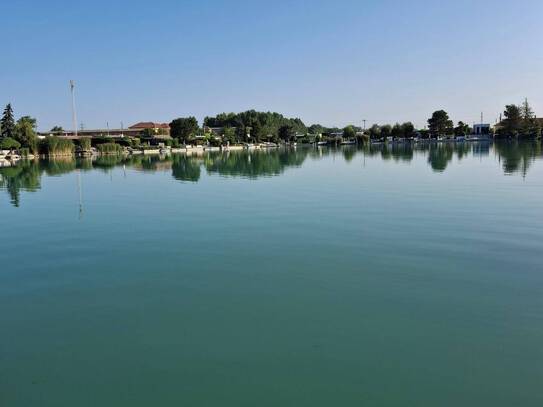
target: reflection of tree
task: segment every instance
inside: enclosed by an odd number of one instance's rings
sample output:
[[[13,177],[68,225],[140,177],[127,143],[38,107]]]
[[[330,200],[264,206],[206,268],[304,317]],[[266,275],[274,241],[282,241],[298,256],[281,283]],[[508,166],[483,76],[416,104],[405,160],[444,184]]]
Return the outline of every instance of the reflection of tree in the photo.
[[[499,141],[494,145],[502,163],[503,169],[506,174],[511,174],[520,171],[523,176],[525,176],[531,164],[537,157],[541,157],[542,153],[540,141],[524,141],[520,142],[516,141],[512,142],[504,141]]]
[[[342,151],[345,161],[348,162],[352,161],[355,156],[357,152],[356,147],[354,147],[348,146],[350,147],[346,147],[342,148]]]
[[[33,192],[39,190],[41,185],[40,180],[40,170],[36,161],[24,161],[14,167],[0,168],[0,188],[5,188],[10,196],[12,204],[17,207],[20,205],[20,190]]]
[[[260,176],[271,176],[281,174],[285,168],[293,166],[300,166],[304,161],[308,154],[308,150],[304,148],[297,150],[289,150],[277,149],[270,151],[248,151],[209,155],[204,159],[204,164],[208,173],[217,173],[221,175],[232,176],[241,176],[251,178],[256,178]]]
[[[77,167],[77,163],[74,157],[66,156],[68,157],[57,157],[39,161],[40,167],[47,175],[54,176],[60,175],[74,171]]]
[[[195,159],[187,156],[188,155],[177,155],[173,156],[172,167],[172,173],[173,177],[177,180],[183,181],[198,182],[200,178],[201,171],[199,162]]]
[[[455,154],[459,159],[468,156],[487,156],[493,147],[501,162],[505,173],[510,174],[518,172],[525,176],[533,161],[543,156],[540,141],[532,141],[512,142],[503,140],[493,144],[488,142],[393,144],[368,144],[356,147],[348,146],[339,148],[327,147],[322,148],[302,147],[294,150],[284,149],[245,151],[234,151],[226,153],[205,153],[198,157],[183,154],[170,156],[147,155],[136,155],[132,156],[112,155],[91,158],[77,159],[70,157],[59,157],[54,159],[30,161],[23,160],[13,167],[0,168],[0,189],[6,190],[13,205],[20,206],[20,191],[36,191],[40,189],[41,175],[57,176],[75,171],[96,169],[108,171],[112,168],[124,165],[144,171],[171,171],[174,178],[181,181],[199,182],[203,165],[209,174],[215,173],[225,176],[254,178],[279,175],[287,168],[301,166],[308,156],[316,160],[329,156],[343,156],[346,161],[352,160],[362,150],[367,157],[380,157],[385,160],[404,161],[412,161],[415,152],[424,153],[432,170],[441,172],[445,170]]]
[[[431,146],[428,153],[428,161],[431,167],[434,171],[441,172],[445,170],[448,164],[453,158],[454,146],[450,143],[439,143],[439,144]]]

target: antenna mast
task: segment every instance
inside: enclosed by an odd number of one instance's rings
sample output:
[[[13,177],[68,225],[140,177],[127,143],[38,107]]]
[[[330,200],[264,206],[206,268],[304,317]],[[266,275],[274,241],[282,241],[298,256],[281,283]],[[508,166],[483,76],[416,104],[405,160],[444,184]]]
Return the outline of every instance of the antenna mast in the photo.
[[[77,138],[78,134],[77,125],[77,119],[75,101],[75,82],[72,80],[70,80],[70,86],[72,101],[72,121],[75,137]]]

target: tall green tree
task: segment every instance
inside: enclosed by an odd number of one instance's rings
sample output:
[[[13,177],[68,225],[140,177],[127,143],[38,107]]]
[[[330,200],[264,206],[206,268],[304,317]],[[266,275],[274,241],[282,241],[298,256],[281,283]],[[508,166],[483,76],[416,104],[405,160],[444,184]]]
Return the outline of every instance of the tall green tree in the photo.
[[[10,138],[14,138],[15,128],[15,123],[14,119],[12,106],[8,103],[5,108],[2,117],[0,121],[0,127],[1,129],[0,138],[4,138],[8,137]]]
[[[38,147],[36,131],[37,124],[35,119],[29,116],[22,116],[17,122],[15,129],[15,138],[22,146],[30,149],[33,154],[37,153]]]
[[[501,135],[508,136],[517,136],[521,128],[522,122],[523,120],[521,110],[517,105],[511,104],[505,106],[504,114],[505,118],[502,122],[502,126],[500,130]]]
[[[437,136],[448,135],[453,133],[453,122],[449,118],[448,113],[443,110],[438,110],[433,113],[431,118],[428,120],[428,124],[429,130],[432,136]]]
[[[455,136],[460,137],[468,135],[470,131],[470,127],[462,121],[459,121],[457,125],[454,129],[454,132]]]
[[[398,123],[396,123],[392,128],[391,132],[391,136],[395,139],[403,138],[404,136],[404,134],[402,126]]]
[[[392,126],[387,124],[380,127],[380,131],[381,137],[385,139],[391,136],[392,132]]]
[[[415,134],[415,129],[414,125],[410,122],[404,122],[401,126],[402,128],[403,136],[407,138],[413,137]]]
[[[295,133],[293,126],[290,124],[285,124],[279,128],[278,135],[281,140],[285,142],[291,141],[294,137]]]
[[[171,137],[179,140],[184,143],[186,143],[196,134],[199,129],[197,119],[194,117],[188,117],[186,118],[178,118],[173,120],[170,124],[170,133]]]
[[[347,125],[343,130],[343,137],[346,139],[351,140],[355,138],[356,138],[356,132],[355,128],[351,125]]]
[[[520,107],[520,111],[522,122],[520,128],[521,135],[525,137],[530,137],[539,136],[541,132],[540,126],[532,109],[526,98]]]
[[[367,133],[368,132],[370,139],[374,140],[375,139],[379,139],[381,136],[381,129],[379,125],[378,124],[374,124],[368,129]]]

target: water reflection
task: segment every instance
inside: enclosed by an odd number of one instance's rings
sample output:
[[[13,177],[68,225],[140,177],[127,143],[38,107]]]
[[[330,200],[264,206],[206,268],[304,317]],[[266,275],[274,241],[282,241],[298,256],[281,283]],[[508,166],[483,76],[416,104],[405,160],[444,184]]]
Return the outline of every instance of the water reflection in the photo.
[[[28,161],[22,161],[15,166],[0,168],[0,188],[8,193],[11,202],[15,207],[20,205],[20,191],[34,192],[40,189],[42,175],[57,176],[75,171],[83,172],[93,170],[108,172],[117,167],[130,168],[137,171],[150,172],[162,171],[171,173],[172,177],[181,182],[199,182],[203,169],[209,174],[215,174],[225,177],[241,177],[252,179],[281,175],[287,168],[302,166],[307,158],[318,160],[331,155],[342,157],[348,163],[361,154],[365,157],[401,163],[409,163],[417,157],[425,159],[433,172],[443,172],[453,163],[455,158],[459,162],[469,157],[488,157],[493,150],[505,174],[520,173],[523,177],[527,174],[531,164],[543,156],[540,140],[531,142],[515,142],[425,143],[413,145],[409,143],[395,144],[371,144],[363,146],[346,146],[339,148],[302,146],[296,149],[284,149],[203,153],[204,152],[162,156],[135,155],[131,156],[108,156],[80,159],[68,158]]]

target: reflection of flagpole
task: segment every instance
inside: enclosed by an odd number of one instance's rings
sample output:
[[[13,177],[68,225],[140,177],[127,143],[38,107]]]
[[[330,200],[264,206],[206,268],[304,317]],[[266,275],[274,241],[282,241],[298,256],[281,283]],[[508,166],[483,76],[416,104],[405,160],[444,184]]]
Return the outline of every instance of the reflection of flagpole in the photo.
[[[82,196],[81,177],[81,173],[79,169],[78,171],[77,182],[79,198],[79,220],[81,220],[83,216],[83,201]]]

